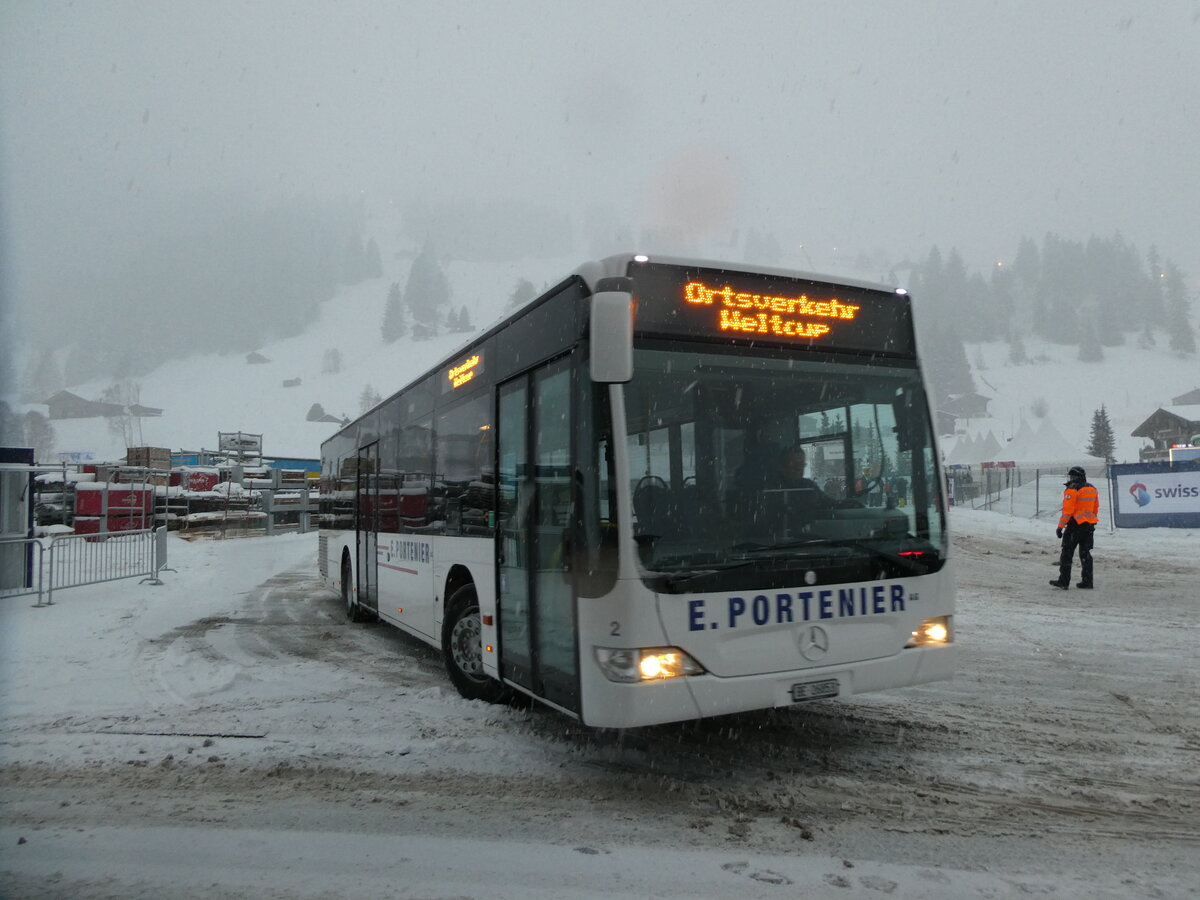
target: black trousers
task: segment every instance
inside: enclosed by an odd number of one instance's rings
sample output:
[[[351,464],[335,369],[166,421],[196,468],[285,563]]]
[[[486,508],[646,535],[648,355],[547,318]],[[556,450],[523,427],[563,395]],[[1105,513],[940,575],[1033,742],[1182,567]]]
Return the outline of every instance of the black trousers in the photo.
[[[1088,585],[1093,584],[1093,560],[1091,552],[1093,547],[1095,525],[1085,523],[1081,524],[1072,521],[1066,526],[1062,540],[1062,546],[1059,565],[1060,569],[1059,581],[1063,584],[1070,584],[1073,559],[1077,548],[1079,554],[1081,569],[1081,584]]]

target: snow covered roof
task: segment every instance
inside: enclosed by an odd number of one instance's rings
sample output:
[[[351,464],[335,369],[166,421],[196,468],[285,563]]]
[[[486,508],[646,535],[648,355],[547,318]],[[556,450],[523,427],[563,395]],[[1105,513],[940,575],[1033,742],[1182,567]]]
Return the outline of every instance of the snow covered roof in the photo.
[[[1161,407],[1130,433],[1134,436],[1154,438],[1164,432],[1177,433],[1194,429],[1200,432],[1200,404],[1176,407]]]

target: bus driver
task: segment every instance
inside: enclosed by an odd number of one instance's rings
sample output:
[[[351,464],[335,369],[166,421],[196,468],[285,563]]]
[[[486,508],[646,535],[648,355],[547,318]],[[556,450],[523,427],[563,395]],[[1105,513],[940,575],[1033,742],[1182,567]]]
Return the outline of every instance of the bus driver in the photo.
[[[779,467],[779,487],[786,489],[809,489],[815,492],[815,503],[818,508],[830,508],[835,505],[834,501],[819,488],[815,481],[805,476],[806,464],[806,453],[802,446],[798,445],[784,449],[780,454]]]

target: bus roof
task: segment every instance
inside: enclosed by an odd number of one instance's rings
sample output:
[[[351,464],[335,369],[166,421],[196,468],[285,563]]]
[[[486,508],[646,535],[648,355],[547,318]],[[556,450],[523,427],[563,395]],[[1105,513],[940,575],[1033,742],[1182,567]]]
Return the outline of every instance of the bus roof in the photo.
[[[634,261],[686,267],[694,267],[756,275],[763,275],[803,280],[896,294],[900,289],[896,285],[805,271],[735,262],[663,255],[626,253],[615,255],[582,264],[572,274],[581,277],[591,290],[595,290],[596,283],[602,278],[626,275],[629,264]]]

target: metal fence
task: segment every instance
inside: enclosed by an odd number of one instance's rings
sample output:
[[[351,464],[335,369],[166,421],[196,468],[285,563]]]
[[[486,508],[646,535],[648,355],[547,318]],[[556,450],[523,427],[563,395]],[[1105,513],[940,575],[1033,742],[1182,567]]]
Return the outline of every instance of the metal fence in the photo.
[[[0,589],[0,597],[37,595],[37,606],[52,606],[54,593],[69,588],[141,576],[144,583],[161,584],[159,573],[167,566],[167,531],[161,528],[101,535],[58,535],[48,540],[35,538],[11,539],[0,542],[0,551],[19,554],[22,573],[19,584]]]
[[[949,492],[952,505],[975,509],[983,509],[1022,518],[1057,517],[1061,509],[1066,470],[1061,466],[1051,468],[1011,466],[981,467],[973,466],[968,469],[951,469],[947,471]],[[1111,526],[1112,505],[1109,479],[1106,469],[1089,475],[1089,482],[1095,486],[1101,499],[1102,510],[1107,508]]]

